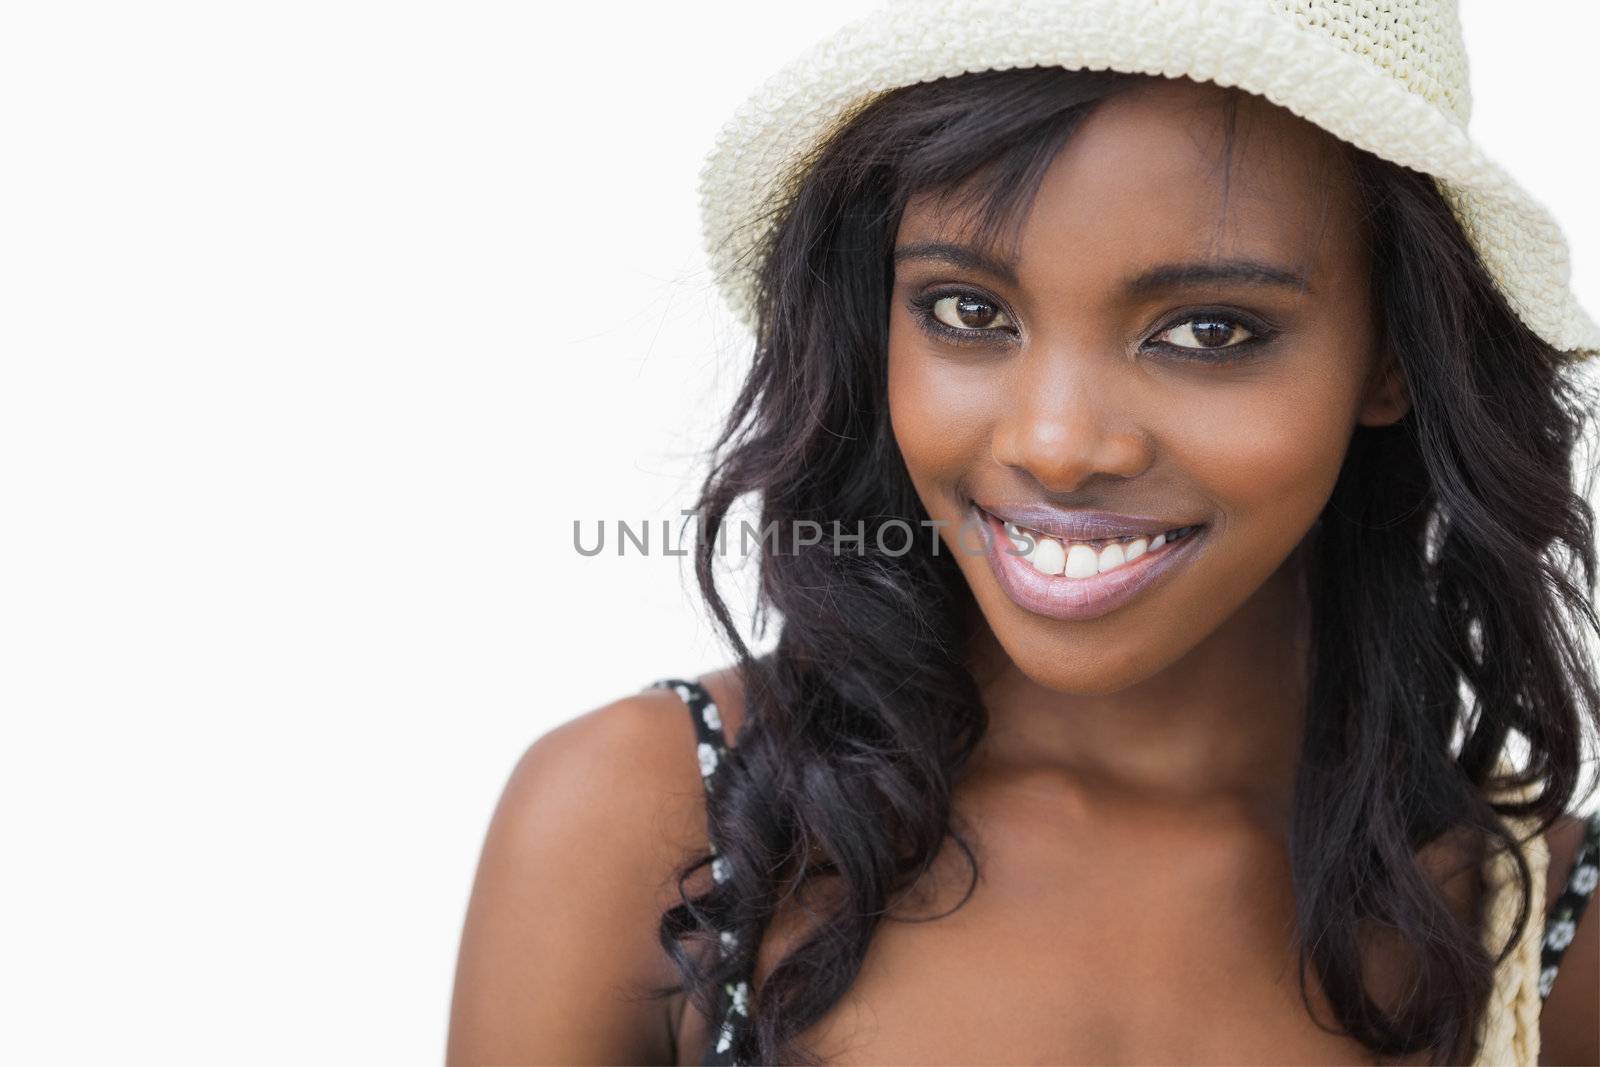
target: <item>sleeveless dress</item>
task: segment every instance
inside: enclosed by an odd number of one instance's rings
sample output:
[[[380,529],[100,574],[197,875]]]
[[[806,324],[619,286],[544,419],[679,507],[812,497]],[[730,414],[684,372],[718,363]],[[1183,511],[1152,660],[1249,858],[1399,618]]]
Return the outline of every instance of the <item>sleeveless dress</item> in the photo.
[[[1552,988],[1560,962],[1600,877],[1600,810],[1586,817],[1584,837],[1563,890],[1554,903],[1541,932],[1537,923],[1528,922],[1517,948],[1503,961],[1478,1033],[1478,1052],[1471,1067],[1538,1067],[1540,1007]],[[730,754],[717,705],[707,689],[698,681],[666,677],[649,686],[674,690],[690,712],[697,741],[697,757],[709,808],[718,801],[719,770]],[[1492,953],[1507,942],[1516,913],[1516,861],[1502,848],[1489,854],[1484,863],[1485,928],[1482,942]],[[719,997],[719,1011],[701,1067],[738,1063],[732,1054],[735,1041],[748,1021],[752,978],[748,970],[738,981],[725,983]],[[1529,837],[1532,824],[1507,820],[1523,843],[1523,855],[1533,877],[1533,900],[1543,901],[1549,856],[1543,836]],[[713,879],[720,884],[729,874],[715,839],[710,840]],[[731,931],[721,931],[721,943],[729,950],[738,944]],[[1510,774],[1512,765],[1502,759],[1501,774]]]

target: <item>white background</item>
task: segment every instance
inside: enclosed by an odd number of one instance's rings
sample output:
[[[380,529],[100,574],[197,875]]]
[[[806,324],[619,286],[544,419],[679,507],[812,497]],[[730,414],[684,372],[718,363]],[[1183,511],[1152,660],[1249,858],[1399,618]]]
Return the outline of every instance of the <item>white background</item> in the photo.
[[[0,912],[0,1060],[141,1062],[440,1061],[459,928],[483,830],[507,772],[528,743],[553,725],[668,674],[705,671],[727,660],[688,598],[683,561],[658,555],[582,559],[571,548],[573,518],[669,518],[688,503],[699,456],[742,364],[738,335],[703,272],[693,181],[717,128],[751,88],[804,45],[865,8],[860,3],[752,4],[317,3],[10,5],[0,41],[0,701],[6,724],[0,767],[6,905]],[[1600,103],[1592,73],[1600,10],[1573,2],[1466,2],[1478,136],[1565,224],[1581,299],[1600,313],[1600,142],[1581,125]]]

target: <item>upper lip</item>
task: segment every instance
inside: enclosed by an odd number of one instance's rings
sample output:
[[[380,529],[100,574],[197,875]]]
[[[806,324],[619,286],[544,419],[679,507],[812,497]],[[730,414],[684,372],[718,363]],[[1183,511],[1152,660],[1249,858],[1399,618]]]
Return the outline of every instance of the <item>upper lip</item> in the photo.
[[[1152,536],[1186,526],[1199,524],[1179,520],[1101,511],[1063,509],[1046,504],[1028,503],[977,503],[981,509],[1001,520],[1029,530],[1066,540],[1088,541],[1146,535]]]

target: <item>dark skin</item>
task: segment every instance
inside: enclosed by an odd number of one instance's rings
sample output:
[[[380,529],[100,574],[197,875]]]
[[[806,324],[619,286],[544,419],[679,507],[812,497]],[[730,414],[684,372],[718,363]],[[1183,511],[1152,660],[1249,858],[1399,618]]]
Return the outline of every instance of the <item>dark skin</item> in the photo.
[[[972,495],[1157,515],[1209,524],[1208,543],[1187,568],[1107,617],[1068,623],[1030,614],[1008,599],[983,558],[956,553],[982,615],[970,658],[993,724],[955,801],[976,833],[983,878],[967,904],[934,923],[883,923],[851,991],[803,1040],[830,1063],[1374,1063],[1362,1045],[1319,1029],[1299,1000],[1292,940],[1292,888],[1283,836],[1304,699],[1305,607],[1296,552],[1326,500],[1355,427],[1391,423],[1406,412],[1404,389],[1377,342],[1349,186],[1319,130],[1251,100],[1222,217],[1219,90],[1177,79],[1115,98],[1095,112],[1055,161],[1010,248],[1015,280],[917,257],[897,263],[890,324],[890,403],[895,435],[929,515],[958,524]],[[697,1063],[711,1038],[707,1021],[682,1001],[630,1000],[620,992],[678,977],[655,937],[661,912],[679,899],[672,874],[685,853],[705,848],[705,809],[690,725],[675,694],[653,690],[594,710],[542,736],[514,770],[488,835],[464,933],[451,1020],[449,1063]],[[1600,908],[1588,909],[1541,1016],[1542,1063],[1600,1064]],[[1301,272],[1306,290],[1221,281],[1128,294],[1126,279],[1156,264],[1248,257]],[[1212,366],[1148,345],[1152,337],[1191,347],[1203,337],[1185,311],[1241,310],[1279,332],[1236,362]],[[920,329],[906,300],[949,285],[993,303],[986,342],[961,346]],[[1421,857],[1464,922],[1478,905],[1478,852],[1452,838]],[[967,220],[922,197],[908,206],[895,245],[964,241]],[[901,915],[945,912],[966,889],[966,866],[951,846]],[[1582,826],[1568,816],[1546,836],[1552,854],[1545,908],[1565,881]],[[798,908],[781,910],[757,957],[756,986],[803,929]],[[744,707],[735,672],[705,676],[735,747]],[[1370,980],[1381,998],[1402,980],[1396,956],[1375,945]],[[1319,1020],[1332,1022],[1313,975],[1307,976]]]

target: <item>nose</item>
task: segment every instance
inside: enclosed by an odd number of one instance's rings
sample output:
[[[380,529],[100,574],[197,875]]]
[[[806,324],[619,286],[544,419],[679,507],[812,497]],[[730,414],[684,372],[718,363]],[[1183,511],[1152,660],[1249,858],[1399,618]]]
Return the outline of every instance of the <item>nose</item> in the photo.
[[[1021,353],[1010,370],[1009,393],[1001,398],[1002,410],[993,427],[990,452],[997,462],[1026,474],[1048,491],[1073,492],[1098,473],[1131,478],[1147,468],[1151,458],[1151,440],[1139,423],[1137,405],[1131,401],[1139,385],[1118,361],[1080,352],[1051,350],[1040,347]]]

